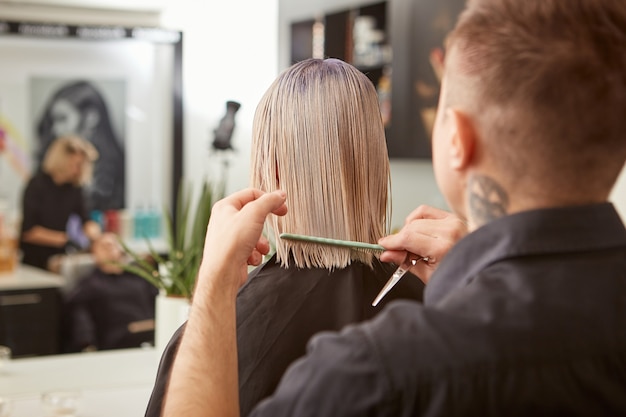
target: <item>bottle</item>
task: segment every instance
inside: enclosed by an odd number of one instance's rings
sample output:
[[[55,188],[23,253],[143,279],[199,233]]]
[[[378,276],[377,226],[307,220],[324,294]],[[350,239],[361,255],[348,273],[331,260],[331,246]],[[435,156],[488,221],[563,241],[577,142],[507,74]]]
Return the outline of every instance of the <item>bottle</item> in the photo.
[[[145,219],[145,213],[144,209],[140,206],[134,211],[133,220],[133,238],[138,239],[144,240],[143,239],[147,238],[146,224]]]
[[[126,240],[133,239],[134,235],[134,231],[133,218],[132,214],[127,210],[123,209],[118,212],[119,230],[119,236],[123,239],[121,240]]]
[[[92,210],[90,214],[90,219],[98,224],[103,231],[106,230],[105,218],[103,212],[99,210]]]
[[[9,212],[7,209],[7,205],[4,200],[0,200],[0,273],[13,271],[17,263],[17,231],[13,223],[10,218]]]
[[[157,238],[161,236],[161,225],[162,219],[160,211],[153,207],[152,206],[149,212],[150,224],[150,237]]]
[[[119,218],[117,210],[107,210],[104,214],[106,228],[105,231],[117,234],[119,233]]]

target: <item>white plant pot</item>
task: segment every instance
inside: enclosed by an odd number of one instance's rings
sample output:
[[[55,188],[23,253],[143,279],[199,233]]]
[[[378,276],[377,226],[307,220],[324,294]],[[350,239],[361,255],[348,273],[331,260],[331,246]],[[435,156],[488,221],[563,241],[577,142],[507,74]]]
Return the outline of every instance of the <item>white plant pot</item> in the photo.
[[[159,353],[159,357],[167,345],[175,331],[186,321],[189,315],[190,303],[187,298],[181,297],[168,296],[161,292],[156,298],[155,313],[155,349]]]

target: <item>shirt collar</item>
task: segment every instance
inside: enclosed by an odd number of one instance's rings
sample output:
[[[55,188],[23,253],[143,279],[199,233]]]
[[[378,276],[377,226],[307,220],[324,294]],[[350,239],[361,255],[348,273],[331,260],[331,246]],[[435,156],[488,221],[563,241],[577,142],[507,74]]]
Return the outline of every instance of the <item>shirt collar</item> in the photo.
[[[492,221],[469,234],[455,245],[441,263],[426,287],[424,295],[424,304],[432,304],[439,301],[457,286],[465,285],[478,273],[489,265],[504,259],[530,255],[564,253],[604,249],[622,246],[626,247],[626,229],[619,215],[611,203],[533,210],[513,214]]]

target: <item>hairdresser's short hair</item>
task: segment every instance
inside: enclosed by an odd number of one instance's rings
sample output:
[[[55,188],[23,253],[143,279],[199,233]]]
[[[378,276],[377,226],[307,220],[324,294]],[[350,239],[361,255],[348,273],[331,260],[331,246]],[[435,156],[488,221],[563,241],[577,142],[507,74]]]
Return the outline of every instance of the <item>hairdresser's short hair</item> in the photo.
[[[74,155],[81,154],[85,159],[81,176],[73,185],[80,186],[86,184],[92,179],[93,163],[98,157],[98,152],[92,144],[77,136],[69,135],[59,137],[51,143],[47,150],[42,163],[42,169],[45,173],[52,174],[62,172],[66,169],[68,158]]]
[[[258,105],[253,124],[252,167],[251,185],[266,191],[282,189],[287,192],[288,214],[284,217],[271,216],[270,223],[275,238],[277,257],[284,266],[293,263],[299,267],[342,268],[356,259],[371,265],[373,254],[278,240],[277,233],[286,232],[340,239],[375,242],[387,232],[387,215],[389,178],[389,163],[382,120],[375,89],[371,81],[353,66],[336,59],[310,59],[298,63],[284,71],[269,88]]]
[[[626,158],[626,0],[470,0],[449,39],[450,63],[446,59],[446,85],[448,92],[444,100],[447,106],[458,106],[472,114],[478,122],[479,135],[485,140],[494,163],[508,185],[534,189],[535,193],[549,193],[565,199],[571,195],[579,195],[593,189],[608,193],[617,179]]]

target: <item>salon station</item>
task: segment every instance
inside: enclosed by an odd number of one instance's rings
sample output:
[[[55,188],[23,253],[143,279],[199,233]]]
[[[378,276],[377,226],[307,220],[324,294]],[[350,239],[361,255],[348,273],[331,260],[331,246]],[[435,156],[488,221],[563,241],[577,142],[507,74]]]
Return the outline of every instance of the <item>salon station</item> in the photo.
[[[434,180],[430,143],[440,86],[440,69],[435,63],[443,51],[446,36],[464,4],[462,0],[250,0],[235,2],[176,0],[0,0],[0,49],[3,59],[0,81],[0,417],[74,416],[79,417],[142,416],[150,399],[161,355],[172,335],[187,319],[194,279],[200,261],[204,234],[193,233],[194,228],[205,231],[213,201],[249,186],[252,124],[256,105],[277,75],[291,64],[312,57],[335,57],[353,64],[373,82],[383,118],[391,171],[391,230],[398,230],[417,202],[445,210],[449,209]],[[626,173],[624,169],[610,199],[626,219]],[[116,275],[114,289],[103,276]],[[112,328],[121,320],[122,334]]]

